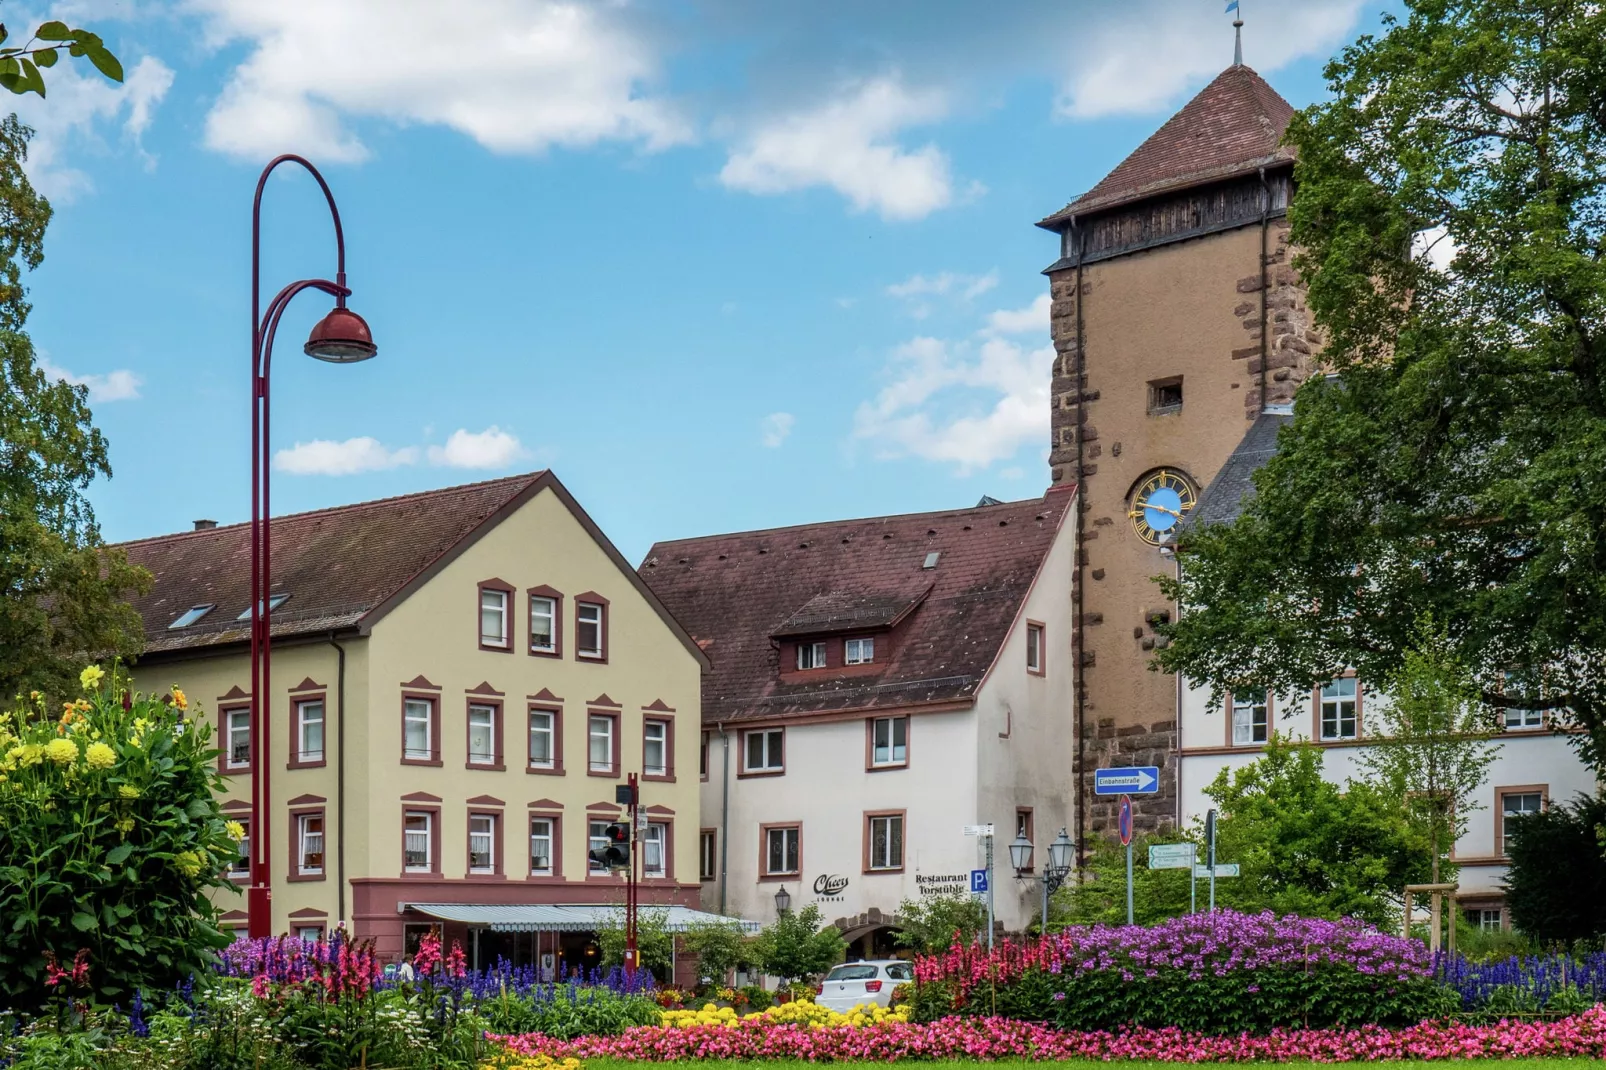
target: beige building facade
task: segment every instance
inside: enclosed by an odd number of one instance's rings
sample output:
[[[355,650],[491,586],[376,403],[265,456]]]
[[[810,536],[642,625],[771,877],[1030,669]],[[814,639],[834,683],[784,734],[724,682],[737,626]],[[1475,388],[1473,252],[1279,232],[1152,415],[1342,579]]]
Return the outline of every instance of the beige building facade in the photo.
[[[512,933],[473,923],[488,908],[623,903],[624,878],[591,867],[586,853],[603,825],[623,819],[614,790],[637,772],[647,819],[640,850],[644,903],[696,905],[700,675],[707,660],[554,476],[536,474],[273,520],[273,636],[266,769],[272,787],[269,814],[251,813],[248,527],[213,527],[124,545],[131,560],[153,570],[157,586],[138,606],[146,621],[147,651],[133,671],[140,689],[181,686],[216,728],[228,810],[271,846],[273,931],[315,935],[342,921],[392,958],[429,926],[442,926],[489,961],[497,954],[561,966],[582,965],[586,940],[553,932],[543,946],[533,931]],[[246,871],[241,866],[238,895],[222,899],[226,923],[244,928]]]

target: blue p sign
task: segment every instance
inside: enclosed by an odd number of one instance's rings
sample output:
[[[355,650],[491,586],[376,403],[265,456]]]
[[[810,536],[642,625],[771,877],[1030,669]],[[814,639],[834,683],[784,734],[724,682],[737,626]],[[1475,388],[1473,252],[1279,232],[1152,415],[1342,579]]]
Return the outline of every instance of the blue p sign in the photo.
[[[973,869],[970,873],[970,892],[975,893],[984,893],[988,891],[988,874],[986,869]]]

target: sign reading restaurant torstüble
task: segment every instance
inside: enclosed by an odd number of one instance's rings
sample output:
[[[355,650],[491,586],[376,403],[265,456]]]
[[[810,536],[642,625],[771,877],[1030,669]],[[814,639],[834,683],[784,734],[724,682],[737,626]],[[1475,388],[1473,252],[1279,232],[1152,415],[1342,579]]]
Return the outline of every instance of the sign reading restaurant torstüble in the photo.
[[[934,875],[916,874],[915,879],[920,896],[962,893],[969,891],[970,881],[969,872],[957,872],[950,874],[940,874]]]

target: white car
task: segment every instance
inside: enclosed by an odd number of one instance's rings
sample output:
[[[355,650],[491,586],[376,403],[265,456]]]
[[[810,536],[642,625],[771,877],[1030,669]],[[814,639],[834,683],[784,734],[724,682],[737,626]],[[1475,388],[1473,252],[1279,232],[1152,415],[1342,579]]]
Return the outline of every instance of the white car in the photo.
[[[816,1003],[838,1013],[845,1013],[860,1005],[889,1006],[893,990],[900,984],[914,981],[912,963],[901,960],[868,960],[841,964],[833,968],[822,981]]]

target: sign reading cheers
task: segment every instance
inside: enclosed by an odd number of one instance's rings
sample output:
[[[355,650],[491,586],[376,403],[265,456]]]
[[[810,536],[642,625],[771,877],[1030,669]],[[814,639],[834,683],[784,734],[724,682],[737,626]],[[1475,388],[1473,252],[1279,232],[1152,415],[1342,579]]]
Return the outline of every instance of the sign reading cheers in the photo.
[[[847,877],[835,874],[820,874],[814,883],[812,891],[824,901],[839,901],[843,898],[841,894],[848,886],[849,881]]]

